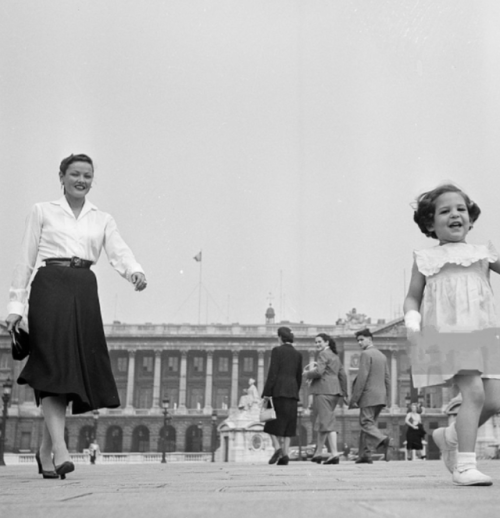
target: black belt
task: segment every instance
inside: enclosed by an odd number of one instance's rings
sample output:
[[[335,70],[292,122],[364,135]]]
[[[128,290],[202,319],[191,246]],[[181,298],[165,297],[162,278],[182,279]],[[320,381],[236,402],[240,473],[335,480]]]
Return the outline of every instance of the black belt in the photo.
[[[74,257],[70,258],[49,258],[44,260],[46,266],[62,266],[76,268],[85,268],[89,269],[92,265],[93,261],[82,259],[78,257]]]

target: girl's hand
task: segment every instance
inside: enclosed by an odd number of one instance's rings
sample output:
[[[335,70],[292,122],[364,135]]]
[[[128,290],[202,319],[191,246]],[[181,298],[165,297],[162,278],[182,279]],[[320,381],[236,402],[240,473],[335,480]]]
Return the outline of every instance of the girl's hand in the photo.
[[[404,320],[405,326],[408,332],[418,333],[421,329],[420,325],[422,320],[419,312],[415,310],[408,310],[404,316]]]
[[[10,332],[18,328],[22,318],[21,315],[15,314],[9,314],[6,319],[7,327],[7,331]]]
[[[147,283],[145,275],[141,272],[136,272],[132,274],[131,279],[136,291],[140,291],[144,290],[147,286]]]

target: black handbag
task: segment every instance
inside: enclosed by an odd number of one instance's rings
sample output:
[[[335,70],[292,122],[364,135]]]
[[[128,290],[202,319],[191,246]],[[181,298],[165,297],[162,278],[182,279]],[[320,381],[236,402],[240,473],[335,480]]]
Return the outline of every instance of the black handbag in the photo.
[[[20,361],[26,358],[30,353],[29,334],[24,329],[19,328],[11,331],[11,350],[12,356],[14,360]]]

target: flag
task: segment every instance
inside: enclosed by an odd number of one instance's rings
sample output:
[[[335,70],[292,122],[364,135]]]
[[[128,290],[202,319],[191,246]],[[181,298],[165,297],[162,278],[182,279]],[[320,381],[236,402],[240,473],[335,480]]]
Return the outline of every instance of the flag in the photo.
[[[202,258],[202,254],[201,250],[198,254],[193,257],[194,260],[198,262],[201,262]]]

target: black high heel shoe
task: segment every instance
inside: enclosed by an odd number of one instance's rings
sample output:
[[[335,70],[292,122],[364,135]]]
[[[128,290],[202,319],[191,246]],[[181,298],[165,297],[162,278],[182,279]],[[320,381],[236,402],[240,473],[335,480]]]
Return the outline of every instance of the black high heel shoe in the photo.
[[[38,473],[42,475],[44,479],[58,479],[59,475],[55,471],[51,470],[52,471],[47,471],[43,470],[43,468],[40,457],[40,453],[38,450],[36,454],[35,453],[35,457],[38,467]]]
[[[320,456],[314,456],[310,459],[312,463],[313,462],[320,464],[321,463],[322,463],[323,458]]]
[[[55,467],[55,472],[63,481],[66,477],[66,474],[71,472],[75,470],[75,467],[72,461],[67,461],[65,462],[64,462],[60,465]]]
[[[324,465],[335,464],[333,465],[339,464],[339,456],[335,456],[328,459],[324,462],[323,463]]]

